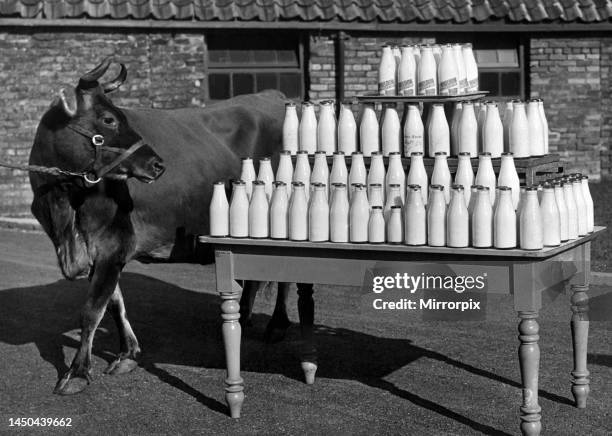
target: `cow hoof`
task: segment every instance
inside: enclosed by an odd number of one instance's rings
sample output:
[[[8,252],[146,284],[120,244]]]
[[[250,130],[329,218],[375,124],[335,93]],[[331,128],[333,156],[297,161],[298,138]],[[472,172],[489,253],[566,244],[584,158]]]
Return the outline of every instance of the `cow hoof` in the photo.
[[[54,390],[54,394],[63,395],[72,395],[78,393],[82,391],[89,385],[91,381],[91,377],[89,376],[82,377],[73,375],[69,372],[57,383]]]
[[[275,327],[275,326],[268,325],[264,334],[264,342],[270,344],[274,344],[280,342],[285,338],[288,327],[284,328]]]
[[[135,369],[138,365],[138,361],[128,358],[119,358],[109,364],[109,366],[105,369],[104,373],[110,375],[117,375],[124,374],[130,372]]]

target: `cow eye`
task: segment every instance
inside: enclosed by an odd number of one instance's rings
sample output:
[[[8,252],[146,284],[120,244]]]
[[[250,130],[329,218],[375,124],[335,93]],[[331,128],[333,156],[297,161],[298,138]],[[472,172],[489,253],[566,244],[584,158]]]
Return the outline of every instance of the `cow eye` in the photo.
[[[115,123],[115,119],[111,117],[104,117],[103,119],[103,123],[106,125],[114,125]]]

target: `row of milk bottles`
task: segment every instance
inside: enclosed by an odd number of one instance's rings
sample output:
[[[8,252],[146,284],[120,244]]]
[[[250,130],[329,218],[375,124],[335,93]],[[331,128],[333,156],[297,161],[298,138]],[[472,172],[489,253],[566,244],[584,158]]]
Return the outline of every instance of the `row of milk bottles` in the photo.
[[[224,182],[215,183],[210,209],[211,236],[289,239],[299,241],[365,242],[458,247],[480,247],[538,249],[593,232],[593,204],[588,185],[588,177],[577,174],[536,187],[520,188],[512,154],[506,152],[502,157],[499,178],[495,176],[489,153],[480,153],[477,174],[473,172],[469,155],[461,153],[453,183],[444,152],[437,153],[430,181],[424,167],[422,153],[413,153],[407,177],[404,172],[399,153],[391,154],[387,171],[380,153],[373,154],[369,172],[365,167],[362,153],[354,152],[351,159],[351,168],[348,172],[343,153],[335,152],[331,173],[328,168],[325,153],[317,153],[312,171],[305,151],[298,153],[294,169],[290,153],[283,151],[275,177],[269,159],[262,159],[256,177],[252,159],[243,158],[241,179],[233,182],[231,205],[227,201]]]
[[[495,158],[499,158],[503,152],[512,152],[516,158],[545,155],[549,153],[548,138],[548,124],[542,99],[533,99],[526,102],[515,100],[506,102],[502,117],[496,102],[456,102],[449,124],[443,104],[433,104],[424,126],[419,104],[408,104],[402,118],[405,120],[403,126],[395,104],[384,104],[380,123],[373,104],[364,104],[358,131],[350,103],[343,104],[337,122],[335,116],[334,101],[321,101],[318,121],[315,112],[315,105],[309,102],[302,103],[302,118],[298,119],[296,104],[287,102],[283,127],[283,149],[295,154],[300,150],[313,154],[318,151],[331,155],[337,150],[349,155],[359,149],[367,157],[380,150],[385,157],[394,152],[402,152],[406,158],[414,152],[428,153],[429,158],[442,151],[454,156],[466,151],[474,158],[481,152],[489,152]]]
[[[387,45],[383,46],[378,71],[378,90],[380,95],[388,96],[445,95],[455,95],[473,93],[479,91],[478,76],[478,68],[471,44],[451,44],[435,45],[410,45],[399,47]]]

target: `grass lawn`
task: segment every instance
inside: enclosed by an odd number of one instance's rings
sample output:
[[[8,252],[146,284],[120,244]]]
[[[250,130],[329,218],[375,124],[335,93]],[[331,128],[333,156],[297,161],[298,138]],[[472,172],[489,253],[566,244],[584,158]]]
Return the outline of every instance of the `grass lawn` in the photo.
[[[612,272],[612,236],[609,231],[612,227],[612,180],[608,180],[600,183],[592,183],[590,187],[595,209],[595,224],[608,227],[608,231],[596,239],[592,245],[592,271],[603,271]]]

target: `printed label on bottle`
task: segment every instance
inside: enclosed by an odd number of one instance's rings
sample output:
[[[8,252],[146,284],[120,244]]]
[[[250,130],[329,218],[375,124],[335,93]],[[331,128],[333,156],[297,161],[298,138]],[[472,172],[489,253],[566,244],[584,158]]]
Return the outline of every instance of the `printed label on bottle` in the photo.
[[[434,79],[429,79],[422,81],[418,82],[418,86],[419,94],[422,95],[435,95],[436,92],[435,83]]]
[[[395,90],[395,80],[392,79],[381,82],[379,82],[378,86],[380,96],[381,95],[385,95],[390,92]]]
[[[468,89],[473,91],[477,91],[478,89],[478,79],[476,78],[468,81]]]
[[[443,95],[453,95],[457,94],[457,80],[454,76],[453,78],[440,82],[439,86],[440,88],[440,94]]]
[[[415,95],[414,83],[412,79],[406,79],[408,80],[400,81],[399,84],[399,89],[400,95],[406,96],[410,96]]]
[[[459,83],[459,88],[461,89],[465,89],[469,87],[468,82],[466,78],[465,79],[461,79]]]

